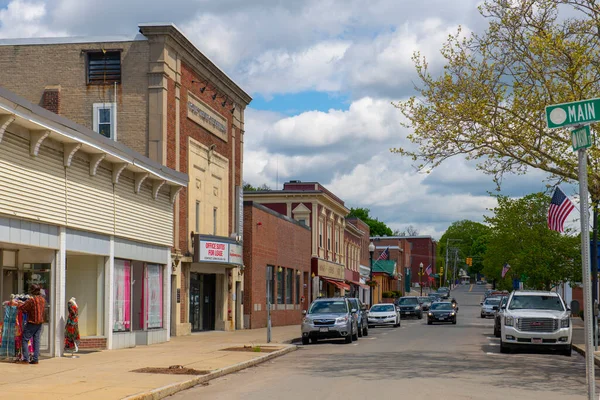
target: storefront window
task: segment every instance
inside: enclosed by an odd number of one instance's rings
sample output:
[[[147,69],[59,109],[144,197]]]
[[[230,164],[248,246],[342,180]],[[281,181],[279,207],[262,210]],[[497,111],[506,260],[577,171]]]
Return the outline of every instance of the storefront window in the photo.
[[[269,304],[273,304],[274,279],[273,270],[274,266],[267,266],[266,273],[266,281],[267,303]]]
[[[298,269],[296,276],[296,304],[300,304],[300,281],[301,277],[300,272]]]
[[[277,304],[284,304],[284,279],[283,270],[280,266],[278,269],[277,276]]]
[[[114,291],[113,310],[114,312],[113,331],[118,332],[129,331],[131,327],[131,265],[129,261],[115,259],[114,264]]]
[[[286,304],[293,304],[292,298],[293,292],[292,294],[293,286],[293,269],[285,269],[286,273],[286,296],[285,294],[286,300]]]
[[[41,286],[42,290],[42,295],[46,301],[46,305],[43,318],[45,323],[49,322],[50,305],[52,301],[50,284],[51,280],[51,264],[47,263],[38,263],[34,264],[23,264],[24,271],[24,293],[30,293],[30,286],[34,284]]]
[[[148,264],[146,268],[147,278],[146,292],[147,310],[147,326],[149,329],[154,328],[162,328],[163,304],[162,266],[155,264]]]

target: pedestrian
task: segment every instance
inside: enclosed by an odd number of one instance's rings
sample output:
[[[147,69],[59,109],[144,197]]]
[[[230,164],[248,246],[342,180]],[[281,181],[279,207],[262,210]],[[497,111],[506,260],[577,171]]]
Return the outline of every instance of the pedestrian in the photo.
[[[38,364],[39,358],[40,338],[42,330],[42,325],[44,321],[44,313],[46,302],[44,298],[41,294],[41,287],[36,284],[32,284],[30,288],[30,293],[32,297],[20,306],[19,305],[19,310],[27,314],[27,322],[23,331],[22,344],[23,360],[17,361],[17,363],[24,364]],[[33,355],[30,361],[29,353],[28,342],[33,338]]]

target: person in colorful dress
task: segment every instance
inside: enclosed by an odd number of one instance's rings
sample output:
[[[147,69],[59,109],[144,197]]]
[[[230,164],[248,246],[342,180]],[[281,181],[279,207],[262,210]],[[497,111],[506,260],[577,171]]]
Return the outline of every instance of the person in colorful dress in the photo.
[[[17,308],[21,311],[27,314],[27,322],[23,330],[22,339],[22,347],[23,359],[16,362],[18,363],[23,364],[38,364],[39,359],[40,339],[42,331],[42,325],[44,321],[44,313],[46,302],[44,298],[41,294],[41,286],[34,284],[30,288],[30,294],[33,296]],[[28,342],[33,338],[33,355],[30,361]]]
[[[64,347],[65,351],[78,352],[78,345],[80,340],[80,336],[78,326],[78,307],[75,298],[71,298],[68,303],[68,311],[69,313],[65,328],[65,332]]]

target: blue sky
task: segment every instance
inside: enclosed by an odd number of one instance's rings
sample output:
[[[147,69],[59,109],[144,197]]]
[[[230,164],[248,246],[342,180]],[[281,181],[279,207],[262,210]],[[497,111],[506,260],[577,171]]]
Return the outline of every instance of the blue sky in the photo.
[[[478,0],[432,0],[417,2],[410,0],[319,0],[290,1],[270,0],[173,0],[169,2],[154,0],[106,0],[102,2],[87,0],[0,0],[0,38],[43,36],[136,34],[138,22],[173,22],[208,56],[254,98],[245,116],[244,180],[255,185],[266,184],[274,188],[289,179],[319,181],[352,206],[370,208],[372,213],[396,230],[412,224],[421,233],[439,237],[452,222],[465,218],[480,221],[496,203],[488,194],[496,189],[492,178],[478,171],[475,164],[460,157],[450,159],[429,175],[416,172],[411,161],[389,152],[390,148],[409,144],[406,137],[411,130],[401,127],[402,114],[390,103],[405,100],[414,94],[415,72],[411,58],[416,50],[426,57],[433,71],[441,69],[442,61],[439,51],[443,42],[461,26],[464,32],[481,31],[487,24],[477,11]],[[503,195],[518,196],[545,189],[545,174],[531,170],[526,176],[506,176],[502,188]]]

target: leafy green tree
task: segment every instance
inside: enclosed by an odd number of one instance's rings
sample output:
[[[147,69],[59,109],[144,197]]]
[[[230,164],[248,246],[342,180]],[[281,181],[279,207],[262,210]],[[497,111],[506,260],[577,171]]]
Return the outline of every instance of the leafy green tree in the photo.
[[[264,184],[258,187],[255,187],[251,185],[251,184],[247,182],[243,182],[243,191],[268,191],[273,190],[266,184]]]
[[[495,279],[501,288],[508,288],[512,286],[512,278],[526,277],[525,285],[530,288],[549,290],[556,283],[568,281],[576,282],[581,280],[580,255],[579,248],[580,240],[577,235],[564,234],[547,229],[547,208],[551,198],[543,193],[535,193],[515,200],[505,196],[497,196],[498,206],[493,209],[495,215],[484,218],[491,228],[488,238],[483,270],[488,280]],[[507,262],[511,267],[506,277],[502,280],[501,271]]]
[[[370,228],[370,236],[392,236],[393,232],[384,222],[380,221],[376,218],[370,217],[370,209],[366,208],[351,208],[349,213],[347,217],[355,217],[360,219],[367,224]]]
[[[480,12],[489,22],[486,32],[466,34],[460,30],[449,37],[441,50],[444,65],[441,71],[431,69],[426,59],[417,52],[413,58],[419,79],[416,88],[418,95],[396,105],[408,120],[407,124],[414,132],[408,137],[415,146],[392,150],[412,158],[421,170],[429,170],[438,166],[447,158],[457,155],[464,155],[469,159],[478,161],[478,167],[485,172],[493,175],[498,185],[504,173],[525,173],[529,167],[546,171],[558,180],[577,180],[577,156],[571,149],[569,129],[550,130],[546,127],[544,108],[548,105],[598,97],[600,90],[600,8],[596,0],[486,0],[479,8]],[[591,147],[588,154],[589,164],[588,176],[591,196],[597,202],[600,198],[600,147]]]
[[[469,274],[473,275],[481,271],[483,267],[483,258],[486,250],[487,236],[490,230],[489,227],[481,223],[468,220],[460,220],[451,224],[441,238],[438,245],[438,258],[442,266],[446,255],[446,246],[459,249],[459,257],[460,262],[457,267],[462,268],[466,268],[465,260],[468,256],[473,259],[473,266],[468,269]],[[449,242],[448,243],[448,239],[453,239]]]

